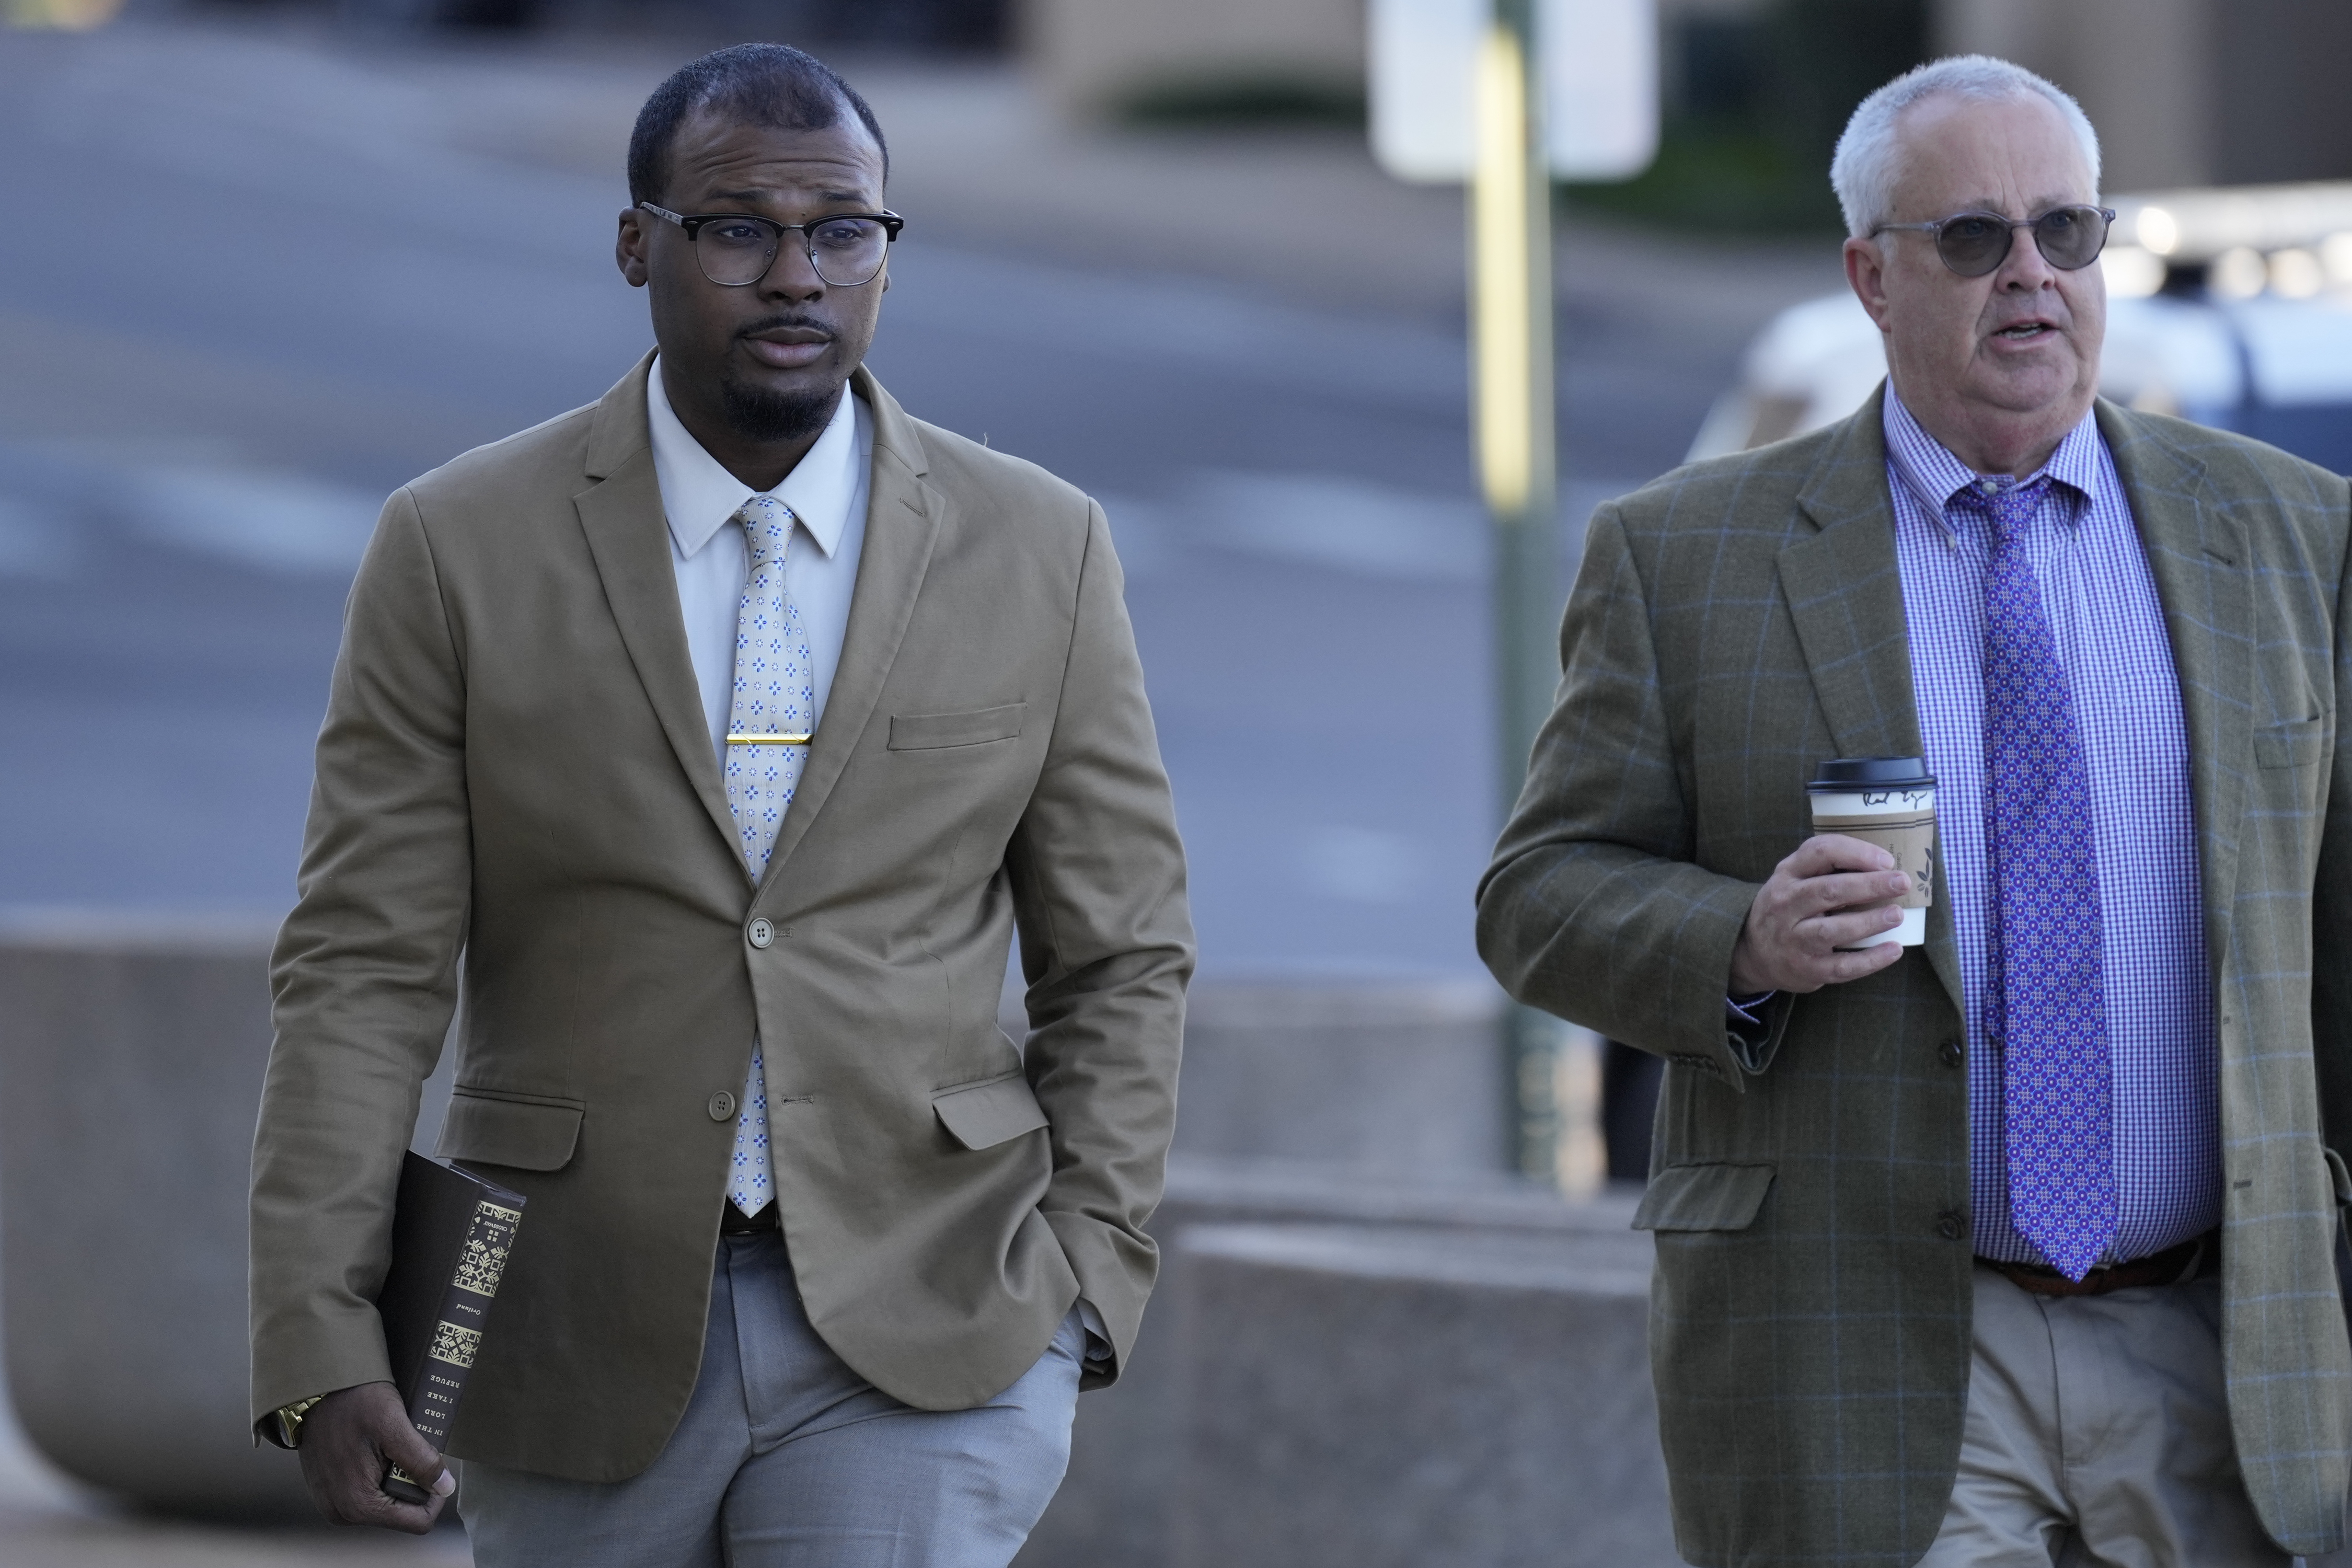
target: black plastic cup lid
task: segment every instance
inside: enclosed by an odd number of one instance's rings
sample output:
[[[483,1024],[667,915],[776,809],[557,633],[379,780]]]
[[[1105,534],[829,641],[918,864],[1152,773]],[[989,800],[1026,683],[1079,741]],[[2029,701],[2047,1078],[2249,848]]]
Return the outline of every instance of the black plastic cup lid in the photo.
[[[1927,773],[1924,758],[1915,756],[1837,759],[1822,761],[1813,781],[1807,786],[1809,793],[1851,793],[1866,790],[1933,788],[1937,781]]]

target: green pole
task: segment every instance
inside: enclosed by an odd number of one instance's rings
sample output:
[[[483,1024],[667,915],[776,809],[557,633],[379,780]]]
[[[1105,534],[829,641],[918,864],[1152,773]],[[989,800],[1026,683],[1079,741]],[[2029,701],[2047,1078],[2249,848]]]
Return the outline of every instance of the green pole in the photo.
[[[1477,467],[1494,538],[1492,605],[1501,807],[1507,813],[1519,794],[1534,737],[1549,710],[1557,676],[1552,635],[1558,589],[1550,190],[1544,140],[1541,58],[1537,46],[1535,0],[1495,0],[1491,23],[1480,47],[1475,94],[1477,160],[1470,192],[1474,405]],[[1548,1182],[1557,1181],[1560,1129],[1556,1086],[1561,1035],[1558,1019],[1515,1005],[1501,1024],[1514,1160],[1520,1173]]]

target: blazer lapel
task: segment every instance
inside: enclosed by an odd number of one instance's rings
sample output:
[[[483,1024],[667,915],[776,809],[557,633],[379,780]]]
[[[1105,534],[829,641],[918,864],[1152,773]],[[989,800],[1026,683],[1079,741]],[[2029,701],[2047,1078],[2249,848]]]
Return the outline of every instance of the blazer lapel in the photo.
[[[1811,681],[1839,756],[1921,755],[1923,748],[1914,693],[1884,437],[1882,391],[1848,421],[1801,489],[1796,503],[1814,530],[1784,548],[1779,557],[1780,579]],[[1927,955],[1958,1010],[1966,1011],[1948,888],[1940,889],[1928,914]]]
[[[2239,525],[2208,495],[2203,466],[2128,412],[2102,400],[2096,413],[2134,517],[2162,606],[2181,694],[2198,824],[2203,910],[2210,962],[2218,979],[2226,957],[2244,805],[2244,760],[2251,754],[2255,682],[2252,588],[2247,573],[2248,549]]]
[[[762,894],[783,879],[777,874],[822,812],[875,711],[923,583],[945,510],[945,500],[923,480],[928,460],[914,423],[868,373],[860,367],[851,384],[873,411],[875,436],[866,534],[842,653],[809,755],[761,885]]]
[[[665,512],[651,452],[646,390],[650,354],[601,401],[591,426],[586,476],[595,482],[573,502],[616,623],[639,679],[681,766],[725,842],[731,860],[747,876],[689,655],[669,549]]]

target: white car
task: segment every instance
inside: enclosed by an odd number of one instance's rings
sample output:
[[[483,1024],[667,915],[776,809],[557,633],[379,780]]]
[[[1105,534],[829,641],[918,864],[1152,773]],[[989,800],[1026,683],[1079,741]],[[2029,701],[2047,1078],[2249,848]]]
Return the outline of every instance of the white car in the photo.
[[[2119,215],[2101,261],[2111,298],[2100,391],[2116,401],[2253,436],[2339,472],[2352,472],[2352,182],[2168,193],[2112,199]],[[1693,459],[1743,450],[1828,425],[1857,409],[1886,374],[1881,334],[1849,292],[1790,307],[1769,323],[1748,350],[1739,381],[1711,409],[1687,455]]]

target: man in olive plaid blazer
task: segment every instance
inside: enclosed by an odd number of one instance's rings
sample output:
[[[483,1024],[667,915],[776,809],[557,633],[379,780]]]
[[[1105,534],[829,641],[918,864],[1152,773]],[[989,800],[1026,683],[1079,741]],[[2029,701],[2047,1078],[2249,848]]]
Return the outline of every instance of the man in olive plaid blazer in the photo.
[[[1916,138],[1880,205],[1849,179],[1849,277],[1887,335],[1893,389],[1936,443],[1979,475],[2032,475],[2064,432],[2095,430],[2127,502],[2177,675],[2204,962],[2214,1090],[2218,1245],[2202,1237],[2183,1280],[2096,1294],[2101,1277],[1980,1261],[1990,1216],[1972,1213],[1970,1060],[2002,1043],[1974,1029],[1948,861],[1940,867],[1924,950],[1833,951],[1895,923],[1861,845],[1811,835],[1805,786],[1824,758],[1929,755],[1888,449],[1888,393],[1833,426],[1743,455],[1689,466],[1596,512],[1562,631],[1563,685],[1478,900],[1481,952],[1514,996],[1667,1058],[1652,1181],[1638,1223],[1657,1233],[1652,1353],[1680,1550],[1696,1564],[2274,1562],[2337,1546],[2352,1458],[2352,1363],[2334,1267],[2352,1114],[2352,796],[2340,778],[2352,492],[2345,479],[2255,442],[2091,399],[2105,305],[2095,273],[2029,219],[2096,192],[2096,160],[2061,177],[1985,163],[2057,134],[2054,167],[2086,136],[2033,81],[1943,66],[1925,89],[1866,101],[1846,143]],[[2042,1433],[2049,1469],[1996,1405],[2021,1394],[1987,1367],[1988,1302],[2053,1336],[2073,1310],[2149,1319],[2205,1290],[2205,1333],[2183,1376],[2210,1380],[2214,1453],[2163,1456],[2091,1481],[2080,1433]],[[2160,1446],[2196,1426],[2154,1373],[2119,1376],[2105,1429]],[[2014,241],[1988,275],[1965,276],[2006,222]],[[1992,223],[1963,231],[1950,215],[2000,196]],[[1965,164],[1957,174],[1919,151],[1929,133]]]

